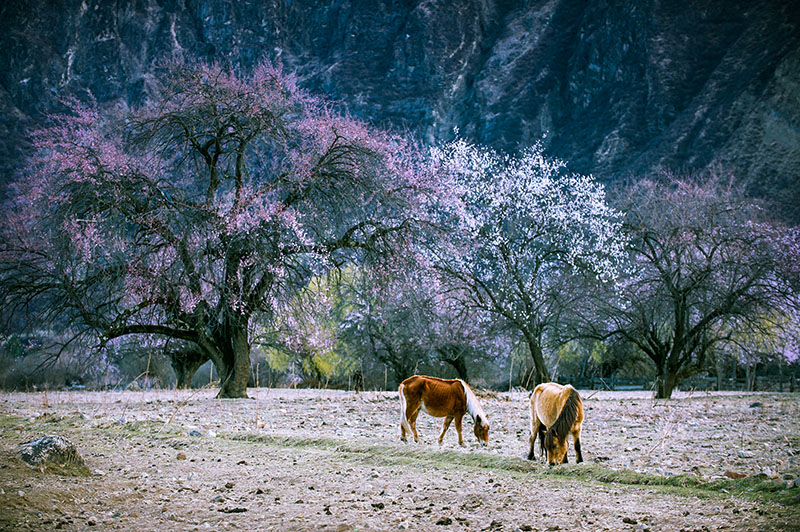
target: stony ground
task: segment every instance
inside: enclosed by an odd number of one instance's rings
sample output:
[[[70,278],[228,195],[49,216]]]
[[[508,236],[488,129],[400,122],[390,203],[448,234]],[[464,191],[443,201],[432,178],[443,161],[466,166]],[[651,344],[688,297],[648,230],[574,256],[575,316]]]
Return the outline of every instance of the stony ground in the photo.
[[[627,531],[800,530],[800,437],[800,394],[677,393],[671,401],[654,401],[644,392],[582,392],[586,414],[582,436],[585,464],[550,468],[523,459],[528,449],[527,393],[484,394],[481,399],[492,425],[490,448],[480,449],[471,433],[472,423],[465,418],[465,448],[459,447],[452,426],[441,449],[436,443],[440,422],[421,414],[418,423],[422,445],[399,443],[399,405],[395,393],[270,389],[250,389],[251,399],[215,401],[214,391],[68,392],[0,395],[0,522],[0,530],[523,530],[622,530]],[[13,458],[13,447],[48,433],[72,439],[89,464],[90,476],[74,476],[31,470]]]

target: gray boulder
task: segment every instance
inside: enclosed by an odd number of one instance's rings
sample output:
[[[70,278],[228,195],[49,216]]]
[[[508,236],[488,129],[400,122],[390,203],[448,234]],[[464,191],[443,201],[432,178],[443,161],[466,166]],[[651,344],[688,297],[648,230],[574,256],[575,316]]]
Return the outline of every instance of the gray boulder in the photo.
[[[16,454],[23,462],[32,467],[43,470],[50,466],[68,467],[80,470],[87,469],[85,462],[74,445],[67,439],[57,435],[47,435],[41,438],[19,445],[16,449]]]

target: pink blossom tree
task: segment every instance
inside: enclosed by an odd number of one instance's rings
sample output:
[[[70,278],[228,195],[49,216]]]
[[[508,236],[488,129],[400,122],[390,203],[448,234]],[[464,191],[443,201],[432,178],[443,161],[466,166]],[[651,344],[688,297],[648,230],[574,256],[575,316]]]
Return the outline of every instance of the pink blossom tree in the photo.
[[[250,368],[251,333],[256,323],[268,322],[278,307],[311,277],[336,265],[386,256],[404,242],[404,234],[426,215],[430,196],[436,194],[436,179],[421,163],[420,152],[410,142],[338,113],[332,104],[301,91],[294,77],[265,61],[246,75],[207,65],[169,65],[157,93],[139,110],[102,114],[93,103],[66,102],[69,112],[49,118],[49,125],[33,135],[36,150],[23,177],[11,188],[11,201],[3,216],[0,249],[1,303],[5,313],[35,311],[39,321],[62,319],[83,334],[97,334],[106,342],[129,334],[157,335],[186,341],[214,363],[221,378],[219,397],[245,397]]]
[[[527,345],[534,364],[533,385],[551,380],[543,352],[548,333],[552,333],[561,314],[573,296],[566,288],[568,280],[575,274],[585,274],[604,283],[615,279],[624,254],[625,244],[620,215],[606,203],[604,188],[591,177],[568,173],[564,161],[547,157],[538,143],[517,156],[504,155],[459,139],[434,152],[434,161],[454,184],[456,201],[450,202],[452,217],[456,222],[451,239],[435,241],[430,248],[431,261],[442,275],[443,282],[465,293],[464,305],[490,313],[518,331]]]
[[[713,350],[728,347],[745,337],[765,339],[773,335],[768,331],[780,322],[768,317],[789,315],[797,308],[798,268],[800,253],[800,231],[768,222],[768,215],[762,208],[717,175],[693,180],[678,179],[671,175],[660,181],[643,180],[633,185],[621,195],[620,204],[626,215],[626,226],[631,238],[631,270],[611,291],[604,294],[598,307],[586,304],[584,324],[593,329],[596,338],[621,338],[635,345],[652,360],[656,368],[656,398],[669,398],[679,381],[705,369],[708,356]]]

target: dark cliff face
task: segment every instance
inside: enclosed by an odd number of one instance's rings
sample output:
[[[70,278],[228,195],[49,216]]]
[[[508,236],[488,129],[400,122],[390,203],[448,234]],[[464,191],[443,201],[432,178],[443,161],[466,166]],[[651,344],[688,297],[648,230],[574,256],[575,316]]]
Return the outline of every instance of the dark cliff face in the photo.
[[[137,105],[148,95],[156,61],[170,54],[249,66],[265,55],[296,71],[306,87],[343,101],[351,112],[384,126],[409,129],[430,143],[450,139],[455,125],[466,137],[511,151],[546,136],[548,152],[568,160],[571,169],[609,181],[666,167],[681,172],[718,164],[749,184],[756,193],[777,197],[790,220],[800,220],[800,10],[788,1],[658,1],[624,2],[561,0],[520,2],[483,0],[375,2],[371,0],[317,2],[289,0],[227,2],[220,0],[59,1],[11,0],[0,6],[0,168],[8,180],[9,171],[19,165],[26,129],[40,122],[59,96],[88,89],[104,105]]]

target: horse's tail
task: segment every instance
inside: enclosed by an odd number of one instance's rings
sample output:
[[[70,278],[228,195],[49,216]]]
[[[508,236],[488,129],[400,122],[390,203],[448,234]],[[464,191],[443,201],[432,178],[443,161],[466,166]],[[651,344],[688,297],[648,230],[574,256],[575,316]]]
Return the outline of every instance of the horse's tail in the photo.
[[[409,433],[413,434],[409,422],[408,422],[406,413],[407,407],[407,401],[404,390],[405,384],[401,383],[398,390],[399,394],[400,401],[401,419],[401,426]]]
[[[545,437],[545,447],[552,448],[554,436],[560,439],[566,438],[578,417],[579,409],[581,405],[581,400],[577,391],[572,386],[567,387],[568,396],[562,409],[554,424],[547,430]]]

